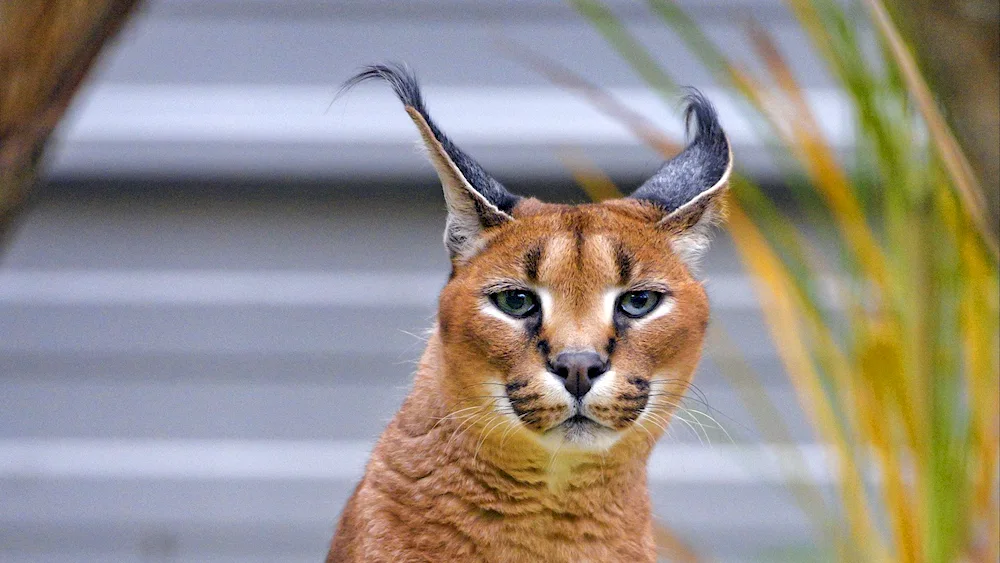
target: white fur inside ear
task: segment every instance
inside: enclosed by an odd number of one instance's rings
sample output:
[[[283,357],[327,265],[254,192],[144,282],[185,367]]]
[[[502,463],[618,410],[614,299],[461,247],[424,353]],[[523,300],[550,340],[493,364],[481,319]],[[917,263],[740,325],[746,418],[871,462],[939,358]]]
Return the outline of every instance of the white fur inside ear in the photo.
[[[685,208],[683,214],[674,213],[663,220],[669,225],[672,220],[677,227],[672,228],[670,244],[674,252],[693,272],[698,270],[700,260],[709,247],[714,226],[721,222],[723,193],[719,191],[712,197],[700,200],[699,205]]]
[[[460,261],[465,261],[476,255],[482,249],[483,243],[480,235],[482,228],[474,210],[470,213],[453,211],[459,206],[449,204],[449,211],[446,221],[446,225],[444,233],[444,243],[447,249],[452,253],[453,257]]]
[[[694,270],[698,269],[700,265],[700,260],[709,248],[711,239],[710,234],[710,225],[702,225],[700,223],[690,228],[685,232],[673,238],[670,243],[673,251],[688,267]]]

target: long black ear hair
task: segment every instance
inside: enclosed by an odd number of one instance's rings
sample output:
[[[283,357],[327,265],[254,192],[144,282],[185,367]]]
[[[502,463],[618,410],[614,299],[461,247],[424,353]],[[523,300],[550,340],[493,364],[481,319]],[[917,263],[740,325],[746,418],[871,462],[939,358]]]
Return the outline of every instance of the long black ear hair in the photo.
[[[457,146],[439,129],[427,112],[416,77],[405,65],[399,64],[370,65],[346,82],[340,92],[371,79],[381,79],[388,82],[419,130],[424,144],[441,181],[449,213],[445,233],[445,244],[453,260],[461,261],[478,252],[480,232],[512,220],[512,210],[522,198],[511,193],[499,182],[491,176],[472,158]]]
[[[674,235],[672,242],[675,250],[682,259],[692,265],[708,245],[709,228],[722,212],[722,196],[726,191],[733,164],[731,148],[714,107],[699,91],[693,89],[686,98],[685,125],[690,130],[694,119],[694,137],[684,150],[667,162],[649,179],[628,196],[654,204],[665,212],[661,223],[671,228]]]

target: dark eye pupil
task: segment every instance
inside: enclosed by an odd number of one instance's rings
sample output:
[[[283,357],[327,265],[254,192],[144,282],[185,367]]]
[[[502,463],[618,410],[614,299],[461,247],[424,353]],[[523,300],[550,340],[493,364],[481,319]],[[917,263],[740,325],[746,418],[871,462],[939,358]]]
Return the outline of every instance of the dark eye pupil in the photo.
[[[635,308],[638,309],[644,308],[647,304],[650,297],[648,291],[643,291],[634,293],[629,296],[630,305]]]
[[[525,293],[521,292],[512,292],[507,295],[506,300],[507,305],[512,309],[518,310],[524,307],[527,301],[527,297]]]

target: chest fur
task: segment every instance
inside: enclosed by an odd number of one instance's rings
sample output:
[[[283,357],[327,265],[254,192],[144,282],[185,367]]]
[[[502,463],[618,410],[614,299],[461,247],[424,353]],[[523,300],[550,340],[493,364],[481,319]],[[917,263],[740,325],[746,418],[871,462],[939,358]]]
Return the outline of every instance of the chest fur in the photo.
[[[550,483],[544,474],[535,481],[523,481],[485,463],[454,460],[431,449],[423,460],[449,460],[445,463],[414,463],[410,457],[398,458],[400,441],[385,435],[372,459],[365,479],[356,493],[350,518],[359,533],[355,553],[357,561],[435,561],[450,560],[504,562],[539,561],[654,561],[649,502],[644,483],[635,483],[622,489],[622,475],[592,475],[578,484],[571,482]],[[387,433],[399,430],[391,427]]]
[[[337,533],[341,556],[328,561],[439,561],[448,560],[506,562],[539,561],[655,561],[648,494],[643,463],[618,466],[611,462],[552,463],[545,459],[501,466],[480,450],[476,456],[476,442],[461,434],[459,425],[451,421],[429,424],[435,417],[413,411],[427,408],[418,397],[412,397],[379,439],[363,480],[348,505]]]

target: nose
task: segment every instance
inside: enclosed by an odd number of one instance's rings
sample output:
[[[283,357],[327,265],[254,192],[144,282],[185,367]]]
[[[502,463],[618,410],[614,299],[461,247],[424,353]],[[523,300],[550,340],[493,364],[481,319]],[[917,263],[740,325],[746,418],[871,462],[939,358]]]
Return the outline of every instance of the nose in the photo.
[[[581,398],[591,389],[593,381],[608,370],[608,363],[596,352],[589,351],[585,352],[563,352],[558,354],[551,366],[552,372],[563,380],[565,388],[577,398]]]

